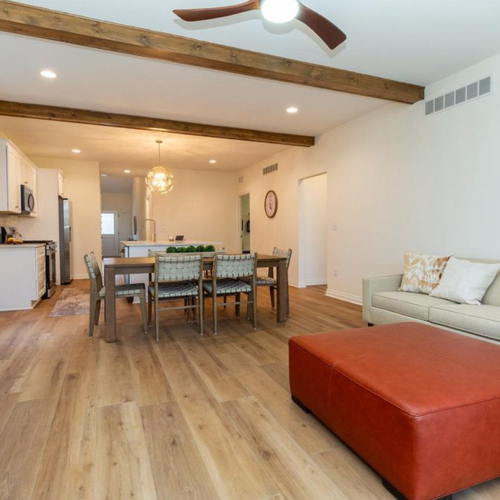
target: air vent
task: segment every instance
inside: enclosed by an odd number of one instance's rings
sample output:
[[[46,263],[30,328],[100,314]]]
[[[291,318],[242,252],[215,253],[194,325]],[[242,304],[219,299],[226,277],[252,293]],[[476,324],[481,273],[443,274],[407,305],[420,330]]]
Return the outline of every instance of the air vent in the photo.
[[[242,176],[243,177],[239,177],[238,182],[240,184],[244,183],[244,177]]]
[[[278,164],[276,163],[263,169],[263,175],[267,175],[272,173],[278,170]]]
[[[447,110],[456,106],[487,95],[493,93],[492,77],[487,77],[478,81],[477,81],[453,91],[425,102],[425,115],[428,116],[444,110]]]

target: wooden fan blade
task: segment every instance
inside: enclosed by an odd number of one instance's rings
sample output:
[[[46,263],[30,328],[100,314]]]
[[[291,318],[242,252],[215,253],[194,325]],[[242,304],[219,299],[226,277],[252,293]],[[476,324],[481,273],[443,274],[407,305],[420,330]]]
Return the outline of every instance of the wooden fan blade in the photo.
[[[249,0],[249,1],[236,5],[222,7],[199,9],[195,9],[173,10],[174,13],[183,20],[188,22],[209,20],[214,19],[231,16],[253,10],[256,10],[260,8],[260,0]]]
[[[318,13],[302,4],[300,4],[299,12],[296,18],[297,19],[305,24],[315,32],[328,46],[332,50],[345,41],[347,37],[341,30],[330,21]]]

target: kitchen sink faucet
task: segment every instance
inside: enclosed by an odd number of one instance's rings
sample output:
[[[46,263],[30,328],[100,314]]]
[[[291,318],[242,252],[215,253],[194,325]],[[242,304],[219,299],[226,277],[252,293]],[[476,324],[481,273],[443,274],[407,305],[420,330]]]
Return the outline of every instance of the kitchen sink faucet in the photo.
[[[148,218],[143,221],[143,227],[145,227],[146,223],[149,222],[153,222],[154,226],[153,227],[153,232],[151,233],[151,237],[153,242],[156,242],[156,223],[155,219]]]

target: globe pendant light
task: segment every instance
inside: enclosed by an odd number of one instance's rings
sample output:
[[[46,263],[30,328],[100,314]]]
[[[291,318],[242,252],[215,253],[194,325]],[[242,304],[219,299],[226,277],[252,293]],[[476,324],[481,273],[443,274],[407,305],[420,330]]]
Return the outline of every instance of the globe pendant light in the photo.
[[[161,166],[161,145],[163,141],[157,139],[158,148],[159,164],[155,167],[149,171],[145,180],[147,185],[152,192],[157,192],[161,194],[165,194],[169,192],[173,189],[173,180],[174,176],[170,171],[165,168]]]
[[[261,11],[265,19],[271,22],[280,24],[288,22],[295,18],[299,11],[299,2],[296,0],[264,0],[261,5]]]

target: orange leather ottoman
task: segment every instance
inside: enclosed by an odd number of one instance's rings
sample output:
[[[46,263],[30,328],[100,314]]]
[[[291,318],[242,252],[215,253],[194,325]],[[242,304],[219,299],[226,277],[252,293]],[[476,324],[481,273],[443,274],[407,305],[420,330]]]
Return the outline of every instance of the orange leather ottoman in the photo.
[[[381,475],[387,488],[396,496],[416,500],[451,499],[453,493],[500,476],[500,346],[415,323],[404,323],[291,338],[289,344],[291,393],[295,401],[313,413]]]

